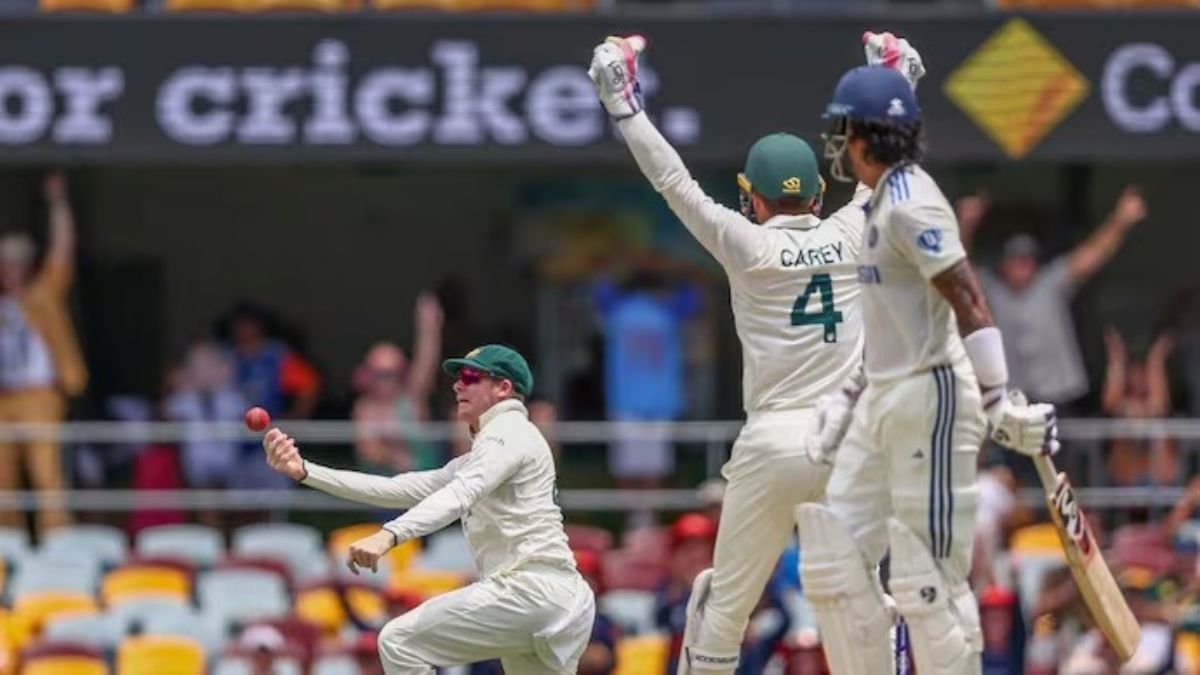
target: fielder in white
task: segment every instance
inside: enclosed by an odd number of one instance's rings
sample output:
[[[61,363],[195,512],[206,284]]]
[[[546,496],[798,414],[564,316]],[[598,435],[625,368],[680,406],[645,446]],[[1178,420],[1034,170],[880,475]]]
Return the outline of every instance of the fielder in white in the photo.
[[[409,509],[378,532],[351,545],[348,563],[352,572],[363,566],[375,570],[379,559],[399,543],[432,533],[460,519],[482,577],[477,583],[431,599],[385,625],[377,640],[381,661],[387,675],[428,675],[436,667],[499,659],[511,675],[573,675],[589,638],[595,613],[593,592],[578,573],[564,532],[562,514],[554,499],[556,476],[554,462],[546,441],[530,421],[523,400],[532,388],[533,377],[525,360],[513,349],[489,344],[442,365],[454,377],[458,419],[470,425],[472,450],[437,470],[405,473],[390,478],[328,468],[303,460],[293,440],[275,428],[263,439],[269,465],[275,470],[312,487],[343,498],[382,507]]]
[[[888,67],[870,66],[853,69],[841,78],[825,116],[835,124],[825,140],[834,176],[847,181],[846,162],[858,180],[874,188],[867,215],[866,240],[859,257],[858,278],[862,288],[867,383],[852,417],[830,422],[850,427],[837,453],[827,492],[829,506],[806,504],[797,509],[803,555],[801,572],[806,595],[815,608],[829,664],[834,675],[873,675],[894,671],[890,632],[896,610],[907,622],[916,667],[920,675],[967,675],[980,672],[982,643],[977,603],[967,584],[976,500],[976,456],[990,421],[995,441],[1029,456],[1058,450],[1054,407],[1009,395],[1003,344],[959,239],[954,212],[931,177],[917,163],[921,156],[921,119],[916,96],[904,77]],[[880,590],[875,569],[890,548],[890,600]]]
[[[798,503],[822,499],[832,457],[816,452],[832,444],[814,442],[826,406],[848,407],[863,385],[861,370],[862,335],[856,265],[870,189],[860,184],[850,203],[823,221],[817,216],[825,188],[815,154],[806,142],[789,134],[766,135],[752,146],[739,179],[742,213],[724,207],[706,195],[642,109],[638,94],[637,59],[646,42],[639,36],[612,38],[595,48],[589,72],[605,108],[615,120],[640,169],[695,238],[721,263],[729,278],[735,326],[742,346],[744,408],[748,418],[722,471],[727,483],[712,568],[697,576],[689,602],[679,673],[731,674],[736,670],[746,626],[780,555],[795,530],[794,509]],[[908,63],[920,63],[915,51],[910,51]]]

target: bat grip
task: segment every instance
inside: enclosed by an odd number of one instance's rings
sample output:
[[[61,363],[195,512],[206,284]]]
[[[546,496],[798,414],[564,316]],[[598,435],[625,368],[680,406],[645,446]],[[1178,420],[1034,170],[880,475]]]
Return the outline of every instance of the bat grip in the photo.
[[[1046,455],[1039,455],[1032,459],[1040,479],[1044,488],[1048,494],[1053,493],[1056,488],[1057,482],[1057,471],[1050,456]]]

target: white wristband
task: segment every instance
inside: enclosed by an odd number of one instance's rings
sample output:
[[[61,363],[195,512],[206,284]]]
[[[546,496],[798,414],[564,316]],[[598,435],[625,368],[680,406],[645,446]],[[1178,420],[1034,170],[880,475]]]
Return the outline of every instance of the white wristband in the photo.
[[[980,329],[963,338],[964,345],[974,368],[979,385],[985,390],[1005,385],[1008,381],[1008,374],[1001,332],[994,326]]]

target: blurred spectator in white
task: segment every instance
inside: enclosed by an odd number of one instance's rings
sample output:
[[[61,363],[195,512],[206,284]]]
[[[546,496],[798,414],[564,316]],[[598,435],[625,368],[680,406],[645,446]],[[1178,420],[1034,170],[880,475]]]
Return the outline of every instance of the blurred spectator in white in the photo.
[[[668,578],[658,592],[656,600],[655,619],[657,627],[670,637],[669,663],[666,675],[675,674],[687,619],[686,612],[687,604],[695,577],[703,570],[712,566],[717,528],[717,522],[700,513],[686,513],[675,521],[670,528],[671,553],[668,568]]]
[[[441,354],[442,309],[431,292],[418,295],[415,311],[415,338],[411,362],[400,347],[390,342],[378,343],[371,347],[354,374],[354,387],[360,393],[354,404],[352,414],[356,429],[356,456],[359,467],[365,471],[389,476],[408,471],[430,469],[440,465],[436,444],[420,437],[414,426],[430,420],[430,396],[436,382]]]
[[[240,421],[248,405],[235,383],[232,357],[212,341],[202,340],[194,343],[189,349],[180,370],[176,390],[168,398],[165,405],[166,416],[169,420],[188,423],[181,446],[181,460],[187,484],[192,487],[214,489],[227,487],[233,474],[237,471],[241,454],[241,444],[234,440],[212,438],[211,429],[204,428],[208,424]]]
[[[264,407],[274,419],[306,419],[311,417],[319,401],[320,379],[314,367],[282,342],[271,335],[269,314],[259,306],[244,302],[236,305],[226,317],[224,330],[233,352],[237,384],[248,404]]]
[[[266,625],[255,625],[243,631],[238,641],[238,646],[247,653],[249,662],[249,675],[273,675],[286,672],[285,668],[276,668],[275,659],[283,652],[286,646],[286,642],[283,636],[276,628]]]
[[[1032,510],[1020,502],[1018,491],[1018,481],[1012,470],[1003,464],[980,469],[977,482],[978,498],[976,511],[975,552],[972,563],[972,580],[980,588],[999,581],[993,577],[996,560],[1006,547],[1010,537],[1015,530],[1034,521]]]
[[[76,234],[65,176],[60,172],[52,172],[43,177],[43,194],[49,214],[49,240],[44,260],[37,270],[33,240],[25,233],[9,233],[0,238],[0,422],[57,423],[64,418],[67,397],[78,395],[85,389],[88,375],[67,306],[67,297],[74,282]],[[35,491],[58,491],[64,488],[60,445],[56,440],[40,439],[22,443],[0,442],[0,490],[16,490],[23,464]],[[69,523],[69,515],[62,506],[48,501],[40,504],[36,523],[40,532]],[[0,524],[21,527],[22,513],[8,509],[0,515]]]
[[[1154,340],[1143,361],[1133,360],[1119,332],[1113,326],[1106,326],[1105,333],[1107,363],[1101,401],[1103,413],[1112,418],[1131,419],[1162,418],[1170,415],[1171,398],[1166,366],[1175,342],[1169,334],[1160,335]],[[1176,485],[1183,477],[1179,446],[1175,438],[1135,439],[1118,437],[1112,439],[1109,448],[1107,468],[1109,479],[1117,486],[1134,486],[1152,484]]]
[[[719,524],[727,482],[722,478],[712,478],[701,483],[696,492],[701,511],[715,522]]]
[[[610,420],[636,422],[676,420],[683,412],[686,403],[683,341],[684,323],[699,311],[700,297],[698,291],[688,283],[673,285],[652,270],[637,273],[624,289],[608,281],[599,282],[594,289],[595,302],[603,319],[604,335],[606,414]],[[617,427],[618,439],[609,446],[609,467],[620,488],[651,488],[660,486],[664,478],[674,472],[674,450],[664,434],[621,426]]]
[[[1005,242],[997,271],[979,267],[979,277],[997,325],[1003,332],[1011,385],[1026,392],[1030,399],[1055,404],[1063,416],[1076,413],[1075,404],[1090,390],[1070,308],[1071,298],[1120,248],[1129,230],[1147,216],[1147,207],[1138,187],[1129,186],[1124,189],[1108,217],[1089,237],[1070,251],[1042,265],[1037,241],[1029,234],[1016,234]],[[987,213],[989,206],[986,196],[978,194],[957,200],[956,207],[964,244],[969,252],[977,230]]]

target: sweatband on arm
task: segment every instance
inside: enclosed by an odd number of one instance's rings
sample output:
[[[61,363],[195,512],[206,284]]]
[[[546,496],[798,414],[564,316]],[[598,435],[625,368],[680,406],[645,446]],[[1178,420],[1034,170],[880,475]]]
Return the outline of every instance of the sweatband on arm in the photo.
[[[978,330],[963,338],[965,348],[974,368],[978,382],[984,390],[1006,385],[1008,381],[1008,374],[1001,332],[993,325]]]

